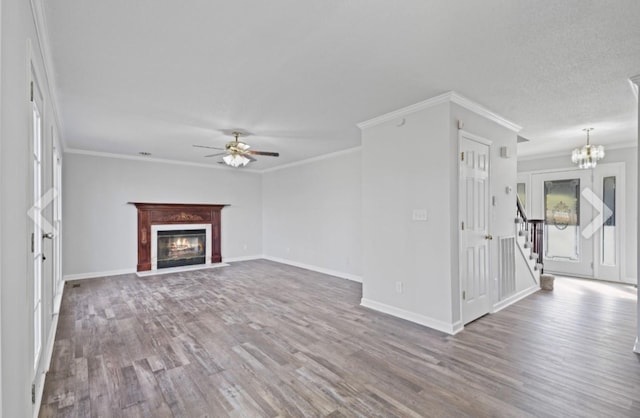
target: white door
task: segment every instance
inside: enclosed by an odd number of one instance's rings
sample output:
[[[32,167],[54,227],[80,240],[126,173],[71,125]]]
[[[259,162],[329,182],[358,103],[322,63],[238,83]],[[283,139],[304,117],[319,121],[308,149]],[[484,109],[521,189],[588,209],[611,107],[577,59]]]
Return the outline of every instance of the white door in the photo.
[[[594,268],[593,263],[593,235],[585,233],[585,228],[592,221],[593,207],[588,197],[592,195],[591,170],[567,170],[536,174],[531,175],[531,186],[532,202],[530,215],[531,219],[544,219],[543,263],[545,272],[584,277],[593,277]]]
[[[464,324],[490,312],[492,307],[489,282],[489,242],[492,238],[489,232],[490,186],[490,146],[491,142],[461,131],[459,136],[461,156],[460,163],[460,200],[459,204],[460,230],[460,256],[461,302],[462,319]]]
[[[33,371],[32,382],[35,387],[40,381],[39,377],[41,373],[40,362],[42,347],[43,312],[42,301],[43,266],[45,259],[43,252],[42,237],[43,220],[42,213],[42,167],[43,163],[42,140],[43,134],[42,130],[43,120],[42,115],[43,103],[42,96],[35,76],[32,72],[31,125],[30,141],[31,157],[31,175],[32,207],[29,213],[32,223],[31,236],[32,268],[31,299],[32,319],[31,323],[32,331],[32,351]]]

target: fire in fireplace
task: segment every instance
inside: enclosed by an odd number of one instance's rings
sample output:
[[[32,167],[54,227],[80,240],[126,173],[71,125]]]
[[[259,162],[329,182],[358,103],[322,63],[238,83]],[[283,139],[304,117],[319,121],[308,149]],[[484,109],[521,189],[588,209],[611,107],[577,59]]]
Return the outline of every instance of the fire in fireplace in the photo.
[[[196,230],[176,230],[158,231],[157,236],[157,269],[189,265],[202,264],[206,262],[206,229],[198,229]]]

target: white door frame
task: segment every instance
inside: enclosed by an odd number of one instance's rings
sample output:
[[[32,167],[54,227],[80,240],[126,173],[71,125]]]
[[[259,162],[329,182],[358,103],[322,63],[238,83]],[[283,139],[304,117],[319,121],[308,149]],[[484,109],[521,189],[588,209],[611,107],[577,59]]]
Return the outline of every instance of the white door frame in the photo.
[[[460,317],[460,322],[464,328],[464,313],[463,311],[464,303],[462,291],[463,287],[462,273],[464,252],[463,243],[463,232],[461,226],[464,218],[462,205],[463,199],[462,175],[463,163],[460,157],[462,152],[464,139],[473,140],[489,147],[488,159],[489,171],[488,181],[489,198],[486,202],[487,224],[487,230],[490,235],[492,230],[491,223],[491,218],[492,206],[490,201],[491,193],[491,174],[492,170],[491,157],[491,153],[492,141],[487,139],[463,130],[459,130],[458,135],[458,151],[457,155],[458,167],[458,267],[458,278]],[[491,247],[490,243],[487,247],[487,284],[486,282],[489,302],[486,313],[491,313],[493,309],[494,291],[490,278],[491,274],[492,256]]]
[[[32,217],[29,220],[27,232],[30,240],[33,232],[34,249],[39,250],[40,259],[36,260],[35,252],[30,254],[30,260],[27,271],[30,282],[27,287],[29,306],[28,331],[29,356],[32,369],[31,381],[32,391],[35,395],[35,401],[32,406],[34,415],[38,413],[37,409],[44,384],[46,362],[42,361],[46,354],[46,332],[45,309],[47,304],[44,268],[42,264],[44,258],[43,232],[44,220],[39,211],[30,211]],[[29,197],[34,208],[43,204],[42,197],[44,186],[44,179],[47,162],[45,162],[46,132],[46,99],[42,89],[44,78],[38,70],[32,55],[33,50],[30,42],[27,42],[27,89],[26,93],[29,119],[29,134],[28,143],[29,155],[27,171],[29,190]],[[35,155],[33,129],[34,105],[37,109],[40,120],[40,181],[39,195],[36,196],[34,170]],[[36,327],[34,305],[37,289],[36,284],[39,288],[40,305],[39,310],[39,332],[37,336],[40,345],[36,351]],[[36,261],[40,262],[39,269],[39,283],[36,282]],[[33,99],[31,100],[31,92],[33,92]]]
[[[52,279],[53,285],[52,292],[52,315],[58,314],[60,306],[62,293],[62,244],[61,237],[62,209],[61,205],[62,173],[61,167],[62,163],[62,157],[58,145],[57,136],[53,127],[51,127],[52,156],[51,160],[52,166],[52,177],[54,194],[53,205],[52,223],[53,229],[53,245],[52,258],[53,270]]]
[[[624,189],[626,182],[625,176],[626,174],[626,166],[624,162],[613,162],[609,163],[600,164],[595,168],[596,172],[606,169],[618,169],[619,176],[616,181],[620,180],[621,193],[616,193],[617,202],[616,207],[616,216],[626,222],[626,202],[624,196]],[[532,202],[533,195],[532,192],[532,176],[538,174],[561,173],[577,170],[574,166],[561,168],[527,171],[518,173],[518,182],[524,182],[526,186],[527,201]],[[626,261],[625,242],[626,232],[624,228],[621,228],[617,243],[620,256],[619,262],[620,268],[620,281],[625,283],[636,284],[636,282],[630,282],[626,276]],[[599,263],[595,261],[599,259],[599,253],[597,245],[593,245],[594,274],[594,278],[597,278],[597,268]],[[531,203],[528,203],[527,216],[531,216]],[[595,175],[591,186],[596,184]],[[599,238],[599,232],[595,235]]]
[[[618,269],[617,274],[617,278],[610,276],[604,277],[603,280],[612,280],[633,284],[638,283],[628,281],[626,274],[626,263],[625,228],[618,226],[621,219],[624,225],[627,220],[625,208],[626,204],[625,193],[626,189],[625,166],[625,162],[618,162],[598,165],[594,171],[593,186],[594,191],[599,198],[603,200],[602,191],[604,177],[614,176],[616,180],[615,207],[616,231],[615,245],[616,253],[616,261]],[[601,278],[600,272],[609,268],[602,265],[602,235],[605,228],[600,228],[595,235],[594,250],[594,278]]]

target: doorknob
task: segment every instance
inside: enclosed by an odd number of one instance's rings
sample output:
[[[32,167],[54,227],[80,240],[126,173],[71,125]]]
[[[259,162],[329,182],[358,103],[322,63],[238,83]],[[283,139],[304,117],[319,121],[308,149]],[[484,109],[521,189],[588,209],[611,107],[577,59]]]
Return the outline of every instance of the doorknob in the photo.
[[[53,233],[43,233],[42,236],[43,239],[47,238],[48,239],[52,239],[53,237]]]
[[[486,234],[484,238],[487,240],[492,240],[493,238],[493,236],[489,234],[487,236]]]

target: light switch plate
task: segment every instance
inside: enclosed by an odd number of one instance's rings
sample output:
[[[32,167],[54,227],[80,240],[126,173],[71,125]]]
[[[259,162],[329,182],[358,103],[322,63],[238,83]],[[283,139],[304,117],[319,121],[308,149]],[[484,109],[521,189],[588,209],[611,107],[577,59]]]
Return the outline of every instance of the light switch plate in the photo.
[[[426,221],[428,220],[428,216],[427,211],[426,209],[414,209],[413,211],[412,220],[415,221]]]

